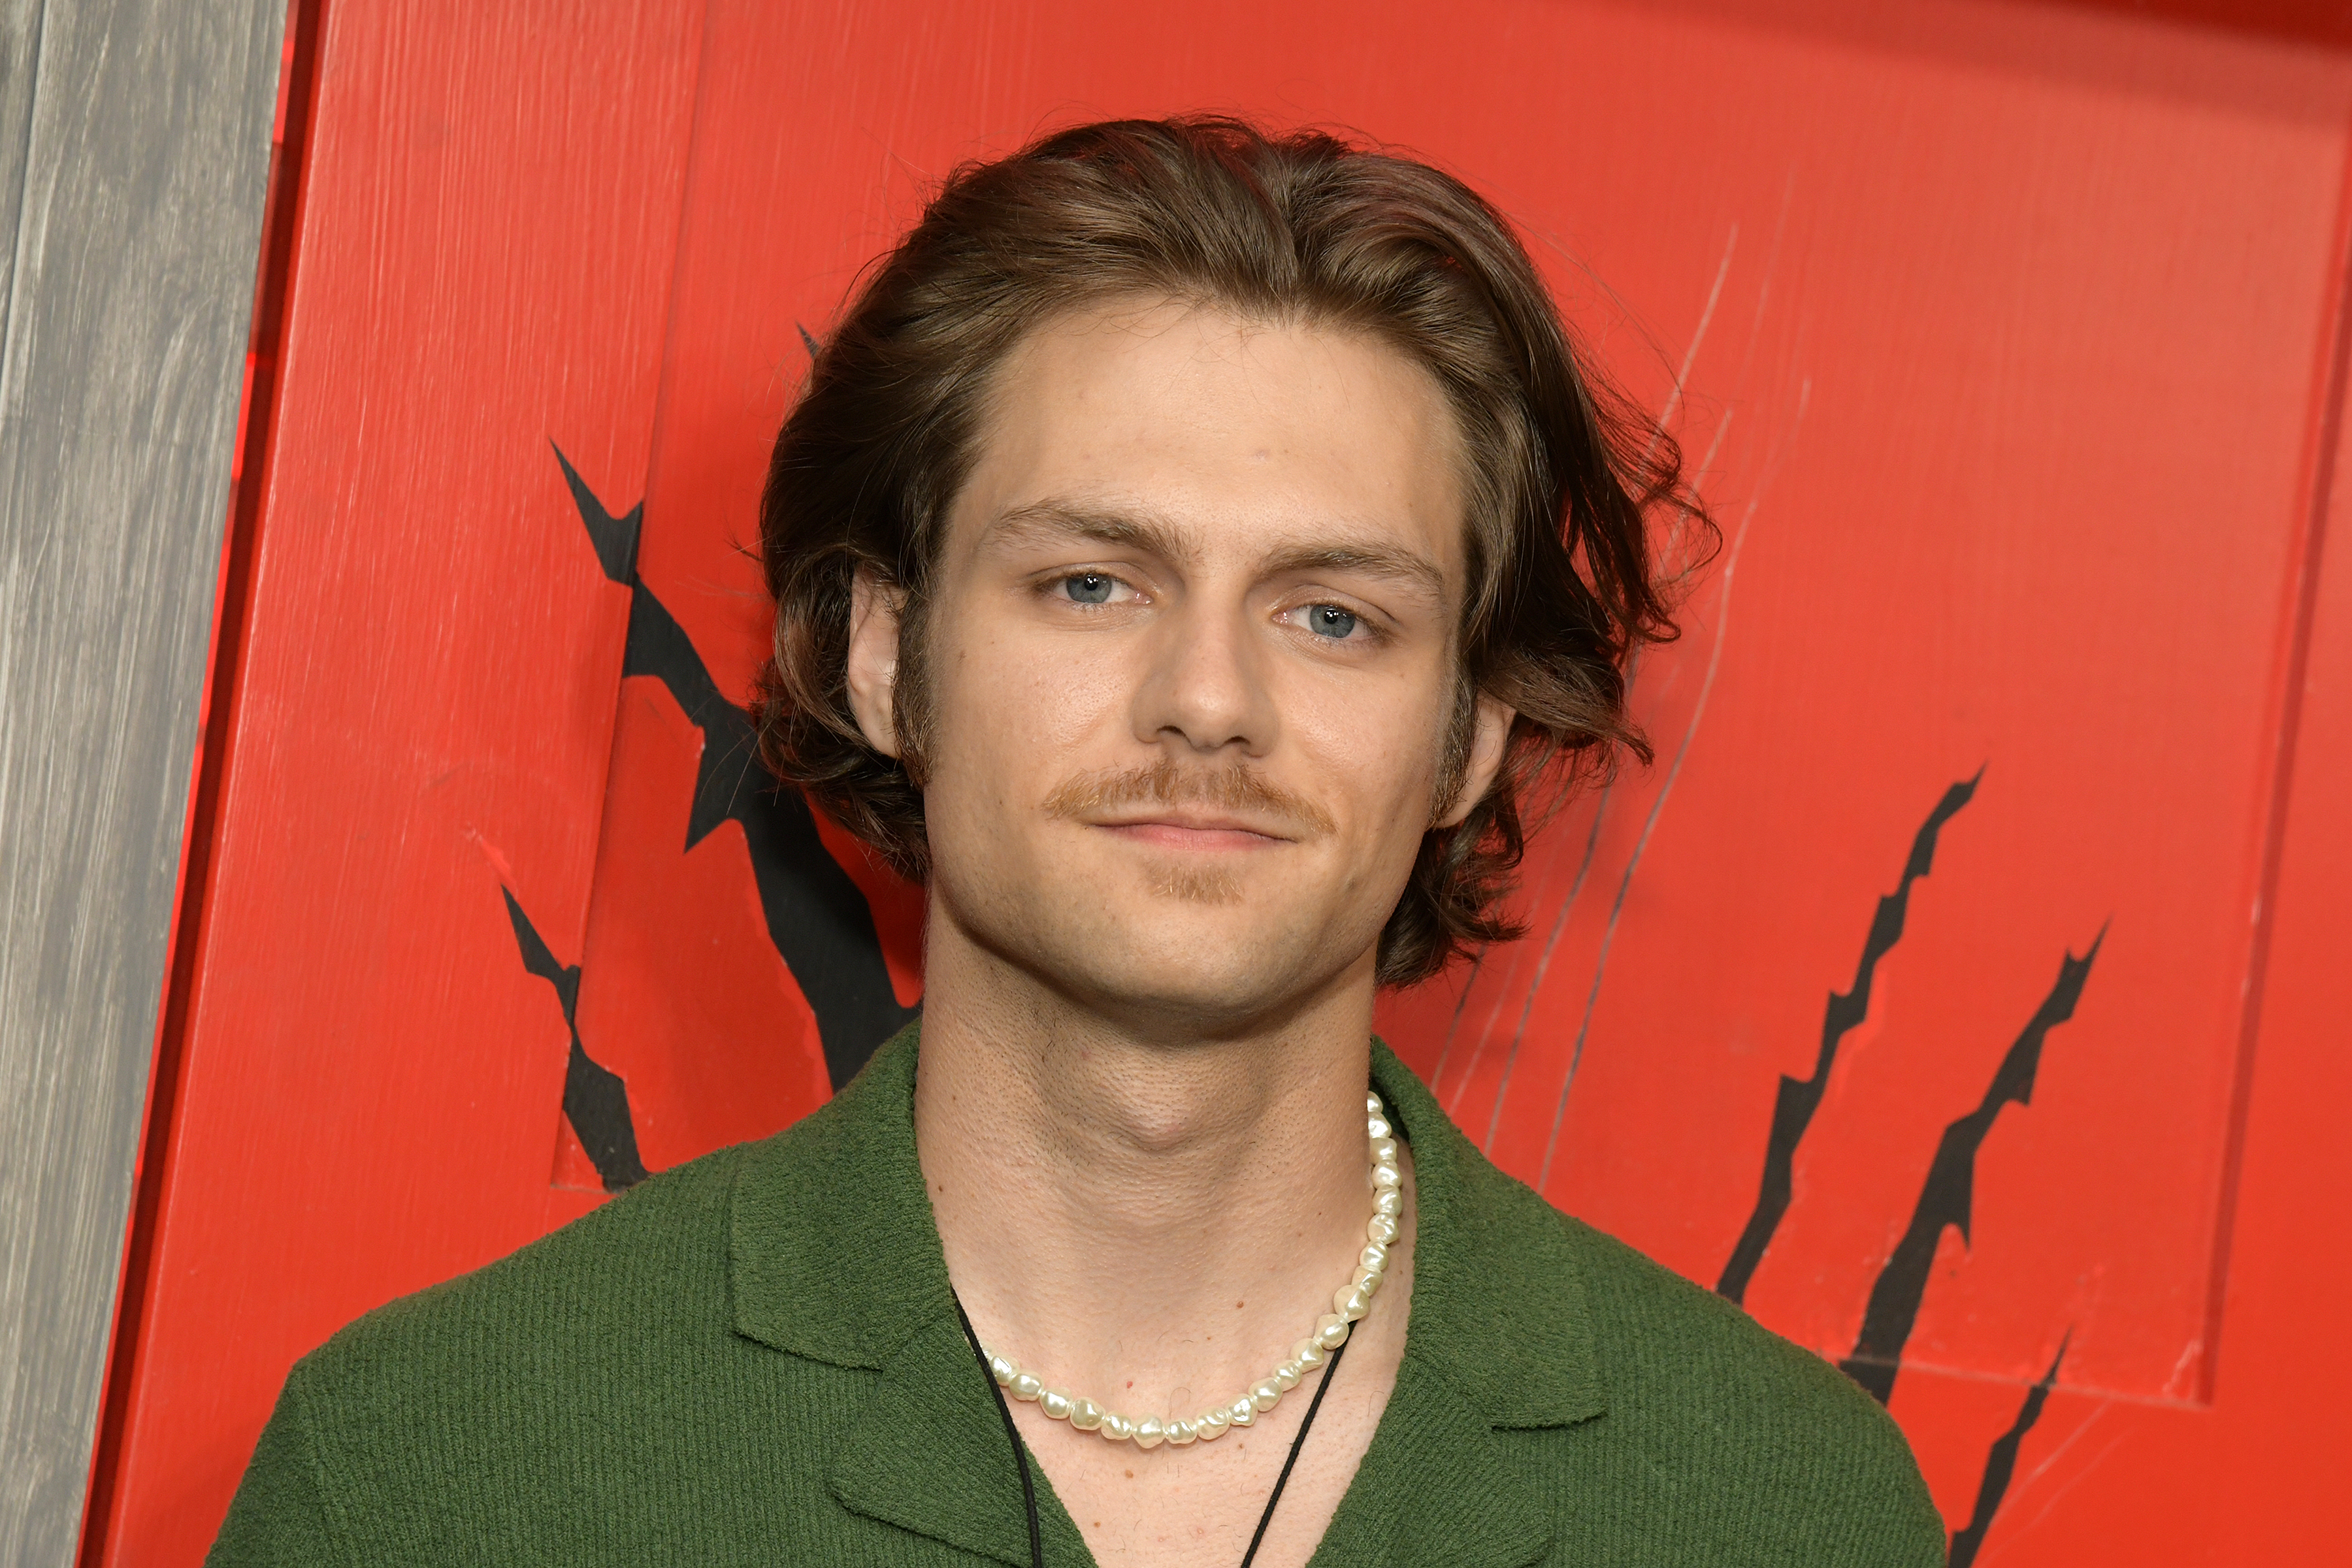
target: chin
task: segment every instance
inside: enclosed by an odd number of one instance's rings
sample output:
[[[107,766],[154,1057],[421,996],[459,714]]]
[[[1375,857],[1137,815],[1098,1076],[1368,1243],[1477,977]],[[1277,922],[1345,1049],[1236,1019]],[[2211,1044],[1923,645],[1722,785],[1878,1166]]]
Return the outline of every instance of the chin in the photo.
[[[1354,962],[1333,963],[1331,954],[1350,950],[1339,933],[1318,926],[1310,931],[1254,917],[1237,896],[1221,889],[1211,898],[1190,889],[1151,896],[1145,909],[1123,910],[1087,930],[1056,931],[1028,950],[1044,980],[1139,1032],[1206,1037],[1259,1027],[1322,994]]]
[[[1370,952],[1385,918],[1367,920],[1364,890],[1354,878],[1319,879],[1303,866],[1269,877],[1265,868],[1158,857],[1119,865],[1107,877],[1100,858],[1087,876],[1070,875],[1071,858],[1034,857],[935,861],[931,888],[933,918],[1031,981],[1143,1037],[1211,1038],[1264,1027],[1329,994],[1359,967],[1369,978]]]

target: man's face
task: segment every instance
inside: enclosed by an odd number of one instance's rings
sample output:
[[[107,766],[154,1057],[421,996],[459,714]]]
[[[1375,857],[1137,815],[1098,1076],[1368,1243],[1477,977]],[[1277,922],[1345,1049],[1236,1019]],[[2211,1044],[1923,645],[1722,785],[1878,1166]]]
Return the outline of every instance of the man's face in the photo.
[[[1131,301],[1066,317],[1036,332],[1001,367],[971,474],[949,519],[926,631],[931,724],[925,760],[933,921],[1077,1001],[1149,1033],[1247,1028],[1368,966],[1433,816],[1456,691],[1454,627],[1464,588],[1464,512],[1455,426],[1435,382],[1400,353],[1362,334],[1248,321],[1213,309]],[[895,647],[887,609],[863,593],[850,673],[870,735]],[[1484,702],[1460,810],[1489,782],[1507,714]]]

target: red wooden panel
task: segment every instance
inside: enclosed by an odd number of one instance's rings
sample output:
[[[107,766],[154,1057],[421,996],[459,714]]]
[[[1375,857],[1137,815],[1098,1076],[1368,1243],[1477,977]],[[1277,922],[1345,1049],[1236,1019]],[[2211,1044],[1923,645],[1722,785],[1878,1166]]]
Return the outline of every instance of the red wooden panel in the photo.
[[[2339,434],[2333,458],[2326,541],[2292,585],[2308,614],[2307,663],[2291,674],[2299,699],[2291,726],[2292,779],[2282,820],[2267,956],[2247,1001],[2253,1022],[2244,1135],[2210,1406],[2157,1405],[2056,1391],[2019,1447],[2015,1477],[1980,1562],[2007,1563],[2333,1562],[2339,1555],[2340,1483],[2352,1446],[2352,1353],[2343,1336],[2341,1304],[2352,1289],[2352,1262],[2338,1240],[2352,1230],[2352,1183],[2337,1121],[2352,1096],[2352,1058],[2343,1050],[2344,1019],[2352,1016],[2352,967],[2343,963],[2345,888],[2352,879],[2352,823],[2342,808],[2344,780],[2352,776],[2352,552],[2344,548],[2342,523],[2352,489],[2352,454]],[[1981,1445],[2017,1418],[2013,1388],[1933,1377],[1905,1385],[1896,1407],[1927,1463],[1948,1516],[1966,1519],[1975,1494],[1965,1475],[1971,1436]]]
[[[1386,14],[1360,32],[1200,6],[1105,37],[1056,31],[1043,14],[805,10],[793,18],[715,7],[681,263],[673,374],[648,523],[648,574],[713,584],[698,634],[712,658],[747,674],[761,637],[749,570],[699,517],[749,518],[761,453],[798,376],[793,322],[822,320],[940,172],[1057,115],[1160,111],[1204,100],[1372,126],[1462,168],[1592,265],[1613,300],[1559,258],[1559,279],[1618,364],[1663,403],[1686,379],[1682,428],[1732,535],[1722,567],[1693,589],[1690,639],[1651,663],[1641,689],[1662,763],[1570,814],[1538,848],[1528,904],[1538,934],[1460,983],[1391,1005],[1394,1033],[1500,1158],[1559,1198],[1712,1284],[1754,1205],[1777,1079],[1812,1070],[1828,994],[1852,985],[1870,918],[1946,791],[1983,774],[1948,824],[1793,1163],[1794,1204],[1750,1289],[1766,1320],[1835,1357],[1850,1353],[1948,1126],[1983,1105],[1996,1071],[2074,957],[2082,1000],[2040,1035],[2031,1100],[1991,1103],[1970,1183],[1973,1246],[1933,1226],[1899,1399],[1957,1527],[1973,1510],[1989,1447],[2064,1346],[2039,1440],[2063,1451],[2078,1388],[2192,1407],[2210,1396],[2212,1306],[2284,648],[2334,279],[2347,75],[2339,61],[2253,43],[2089,17],[1941,8],[1898,18],[1820,6],[1777,27],[1767,6],[1662,16],[1496,7],[1482,27]],[[1573,61],[1577,92],[1489,68],[1498,36],[1530,60]],[[780,83],[793,108],[781,135],[727,133],[773,114]]]
[[[919,900],[830,832],[826,859],[738,801],[740,737],[698,693],[740,697],[765,637],[750,539],[764,451],[806,365],[803,343],[946,169],[1065,119],[1211,107],[1363,126],[1462,172],[1515,214],[1601,357],[1677,426],[1726,528],[1725,554],[1689,584],[1687,638],[1644,659],[1636,696],[1660,759],[1566,810],[1529,857],[1527,941],[1384,1007],[1384,1027],[1474,1135],[1551,1197],[1713,1286],[1754,1220],[1783,1081],[1817,1077],[1832,993],[1856,992],[1801,1134],[1782,1117],[1790,1197],[1743,1288],[1763,1321],[1835,1358],[1900,1341],[1891,1400],[1956,1531],[2000,1494],[1976,1562],[2265,1562],[2315,1558],[2352,1381],[2332,1324],[2347,1157],[2323,1118],[2352,1088],[2333,1039],[2352,996],[2330,959],[2352,839],[2330,797],[2352,763],[2352,568],[2315,550],[2319,456],[2337,436],[2350,61],[2334,53],[2092,7],[1706,0],[1654,8],[1541,0],[1160,7],[683,0],[673,11],[334,16],[232,759],[120,1518],[184,1560],[211,1524],[284,1364],[352,1311],[496,1252],[596,1201],[596,1160],[566,1122],[563,1015],[520,961],[501,883],[579,984],[579,1041],[625,1088],[636,1155],[651,1169],[788,1121],[826,1092],[826,1017],[885,1018],[919,996]],[[642,549],[607,574],[582,523],[644,502]],[[863,997],[844,995],[820,949],[869,963]],[[576,460],[591,499],[567,494],[546,440]]]
[[[562,1087],[568,1035],[552,988],[522,970],[500,889],[511,889],[558,955],[581,951],[628,600],[589,549],[551,442],[600,489],[640,489],[650,436],[696,63],[696,6],[591,5],[538,9],[329,6],[257,556],[173,1131],[106,1556],[138,1564],[199,1559],[290,1361],[359,1310],[508,1251],[541,1229],[551,1150],[546,1109]]]
[[[1828,994],[1853,983],[1870,915],[1945,789],[1984,770],[1982,785],[1948,825],[1795,1166],[1800,1198],[1748,1297],[1765,1318],[1827,1352],[1853,1347],[1879,1260],[1904,1229],[1942,1128],[1972,1107],[2060,970],[2114,921],[2075,1022],[2053,1034],[2032,1111],[1996,1125],[1976,1201],[2003,1321],[1922,1319],[1912,1352],[1927,1362],[2030,1380],[2075,1321],[2069,1380],[2148,1396],[2194,1397],[2266,774],[2285,577],[2336,211],[2343,81],[2284,54],[2224,51],[2199,99],[2115,92],[2105,71],[1986,72],[1927,51],[1860,58],[1803,37],[1722,36],[1708,51],[1645,26],[1610,47],[1614,91],[1575,128],[1601,167],[1639,169],[1632,103],[1680,85],[1696,100],[1705,184],[1674,202],[1716,205],[1722,289],[1704,338],[1696,323],[1715,281],[1687,279],[1677,301],[1648,282],[1674,262],[1654,195],[1584,192],[1575,216],[1614,219],[1583,250],[1691,358],[1691,445],[1724,444],[1711,489],[1731,533],[1722,572],[1693,598],[1694,638],[1657,664],[1647,695],[1665,763],[1611,795],[1580,897],[1531,900],[1548,938],[1500,955],[1472,988],[1440,1088],[1498,1156],[1560,1200],[1712,1282],[1753,1205],[1777,1079],[1813,1070]],[[2120,31],[2078,43],[2138,44],[2149,79],[2179,69],[2192,40]],[[1582,815],[1552,837],[1547,889],[1572,881],[1590,838]],[[2234,68],[2251,90],[2235,108],[2212,101]]]

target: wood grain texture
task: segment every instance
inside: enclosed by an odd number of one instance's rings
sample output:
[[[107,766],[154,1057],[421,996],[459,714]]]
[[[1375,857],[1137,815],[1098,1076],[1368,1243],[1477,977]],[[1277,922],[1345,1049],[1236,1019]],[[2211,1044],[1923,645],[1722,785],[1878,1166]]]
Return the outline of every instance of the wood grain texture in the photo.
[[[278,0],[18,0],[0,14],[0,213],[11,221],[0,363],[0,1562],[26,1565],[69,1563],[78,1537],[170,932],[236,424],[285,10]]]
[[[242,651],[215,693],[218,787],[201,906],[187,911],[177,1091],[156,1194],[137,1356],[117,1363],[125,1398],[100,1562],[131,1565],[201,1560],[288,1364],[359,1311],[510,1250],[545,1229],[568,1056],[560,993],[523,962],[509,898],[560,967],[581,963],[632,599],[596,550],[557,453],[614,514],[644,497],[700,50],[700,0],[541,0],[459,10],[436,3],[323,6],[267,455],[246,477],[256,507]],[[331,1303],[287,1287],[275,1264],[300,1257],[331,1281]],[[346,1156],[386,1138],[409,1152],[355,1173]]]

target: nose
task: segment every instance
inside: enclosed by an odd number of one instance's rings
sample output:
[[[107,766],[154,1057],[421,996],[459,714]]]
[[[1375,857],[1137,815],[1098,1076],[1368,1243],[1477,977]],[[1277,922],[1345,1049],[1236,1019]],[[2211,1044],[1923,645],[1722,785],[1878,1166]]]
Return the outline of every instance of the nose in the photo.
[[[1276,705],[1265,678],[1265,649],[1257,645],[1244,607],[1207,603],[1207,595],[1191,595],[1178,614],[1166,617],[1154,630],[1147,668],[1137,692],[1134,716],[1136,737],[1143,742],[1206,757],[1229,751],[1252,759],[1267,753],[1278,731]]]

